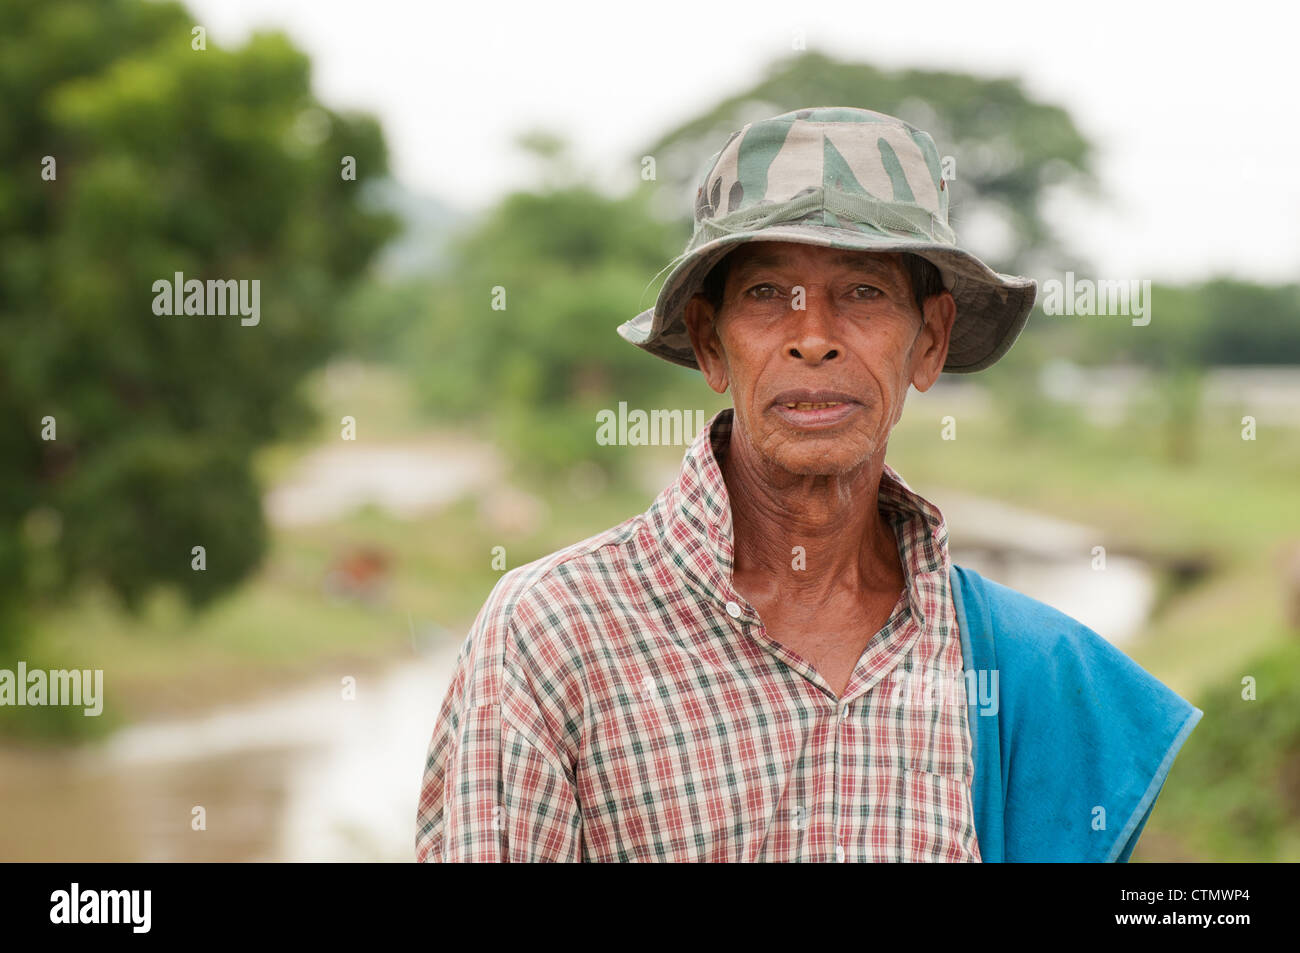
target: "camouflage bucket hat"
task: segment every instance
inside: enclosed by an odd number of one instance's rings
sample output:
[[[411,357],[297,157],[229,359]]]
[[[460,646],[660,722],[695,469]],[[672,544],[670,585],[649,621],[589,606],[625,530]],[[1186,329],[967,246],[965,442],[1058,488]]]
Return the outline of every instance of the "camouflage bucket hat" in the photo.
[[[696,195],[693,237],[675,261],[654,306],[618,327],[621,337],[670,362],[693,368],[697,365],[684,320],[684,308],[714,265],[742,242],[761,240],[794,242],[855,250],[914,253],[936,265],[957,306],[945,371],[969,374],[989,367],[1008,351],[1023,328],[1037,293],[1033,279],[998,274],[969,252],[959,249],[948,221],[948,192],[935,143],[928,134],[892,116],[859,108],[823,107],[802,109],[748,125],[733,134],[713,158]]]

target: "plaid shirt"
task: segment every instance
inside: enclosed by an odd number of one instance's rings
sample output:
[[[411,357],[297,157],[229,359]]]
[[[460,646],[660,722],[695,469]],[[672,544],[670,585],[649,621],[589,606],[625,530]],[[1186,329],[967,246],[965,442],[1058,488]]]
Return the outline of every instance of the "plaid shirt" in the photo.
[[[434,728],[418,806],[416,854],[420,861],[979,861],[970,789],[973,772],[965,693],[945,694],[943,686],[961,685],[963,663],[948,578],[947,531],[941,515],[885,464],[878,505],[896,530],[908,588],[861,656],[841,700],[806,660],[769,638],[754,608],[732,586],[732,519],[727,490],[718,461],[730,442],[732,410],[717,414],[687,450],[679,477],[645,511],[614,528],[505,574],[484,604],[463,647]]]

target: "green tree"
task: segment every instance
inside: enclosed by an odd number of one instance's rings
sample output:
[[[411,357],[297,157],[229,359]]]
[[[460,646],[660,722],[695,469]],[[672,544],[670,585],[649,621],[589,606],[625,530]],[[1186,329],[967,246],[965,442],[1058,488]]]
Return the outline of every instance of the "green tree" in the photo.
[[[644,187],[613,198],[582,184],[582,169],[565,164],[566,147],[558,137],[534,131],[521,142],[542,161],[542,188],[508,194],[486,217],[452,243],[449,277],[432,283],[427,306],[411,329],[407,348],[425,405],[443,419],[473,420],[494,426],[497,439],[515,455],[516,462],[536,475],[550,475],[579,460],[588,458],[616,468],[621,451],[595,445],[596,412],[625,400],[633,406],[657,406],[665,391],[695,372],[666,365],[633,347],[616,334],[617,325],[653,303],[652,276],[681,248],[675,227],[654,218],[649,208],[652,190]]]
[[[1300,284],[1269,285],[1221,276],[1195,283],[1179,285],[1156,284],[1151,287],[1149,324],[1135,326],[1124,316],[1033,316],[1033,322],[1071,332],[1081,361],[1098,363],[1121,360],[1166,369],[1188,366],[1300,364]]]
[[[370,117],[337,115],[312,97],[308,59],[281,34],[256,34],[240,49],[195,48],[194,20],[180,5],[132,0],[16,0],[0,11],[0,274],[0,462],[0,633],[13,634],[23,603],[61,595],[81,579],[102,579],[132,607],[154,586],[171,583],[198,606],[230,587],[254,568],[265,545],[259,493],[249,466],[256,447],[308,421],[297,384],[338,345],[340,295],[394,230],[392,218],[368,211],[359,189],[386,170],[381,130]],[[153,283],[177,272],[189,279],[259,281],[260,323],[243,327],[240,317],[155,315]],[[193,546],[206,547],[206,572],[191,570]],[[58,439],[42,440],[42,420],[54,417]],[[356,182],[340,175],[345,155],[356,161]]]

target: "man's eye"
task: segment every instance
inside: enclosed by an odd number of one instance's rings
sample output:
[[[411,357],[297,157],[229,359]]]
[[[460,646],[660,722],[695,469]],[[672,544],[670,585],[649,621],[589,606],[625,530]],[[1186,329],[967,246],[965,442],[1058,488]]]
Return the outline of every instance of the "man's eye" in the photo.
[[[882,292],[874,286],[866,284],[860,284],[855,287],[855,293],[859,293],[859,297],[872,298],[879,296]],[[866,291],[865,295],[860,293]]]
[[[761,283],[750,288],[747,293],[752,296],[758,298],[767,298],[774,297],[778,291],[773,285],[766,283]],[[766,294],[763,292],[771,292],[771,294]]]

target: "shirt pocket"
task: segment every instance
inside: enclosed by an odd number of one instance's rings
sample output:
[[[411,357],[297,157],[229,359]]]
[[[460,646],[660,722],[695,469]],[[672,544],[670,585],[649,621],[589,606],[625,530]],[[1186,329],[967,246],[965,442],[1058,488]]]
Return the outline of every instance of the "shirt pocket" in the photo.
[[[969,786],[964,778],[907,768],[903,774],[903,800],[900,813],[900,839],[903,862],[975,862],[979,860],[973,823],[973,811]]]

